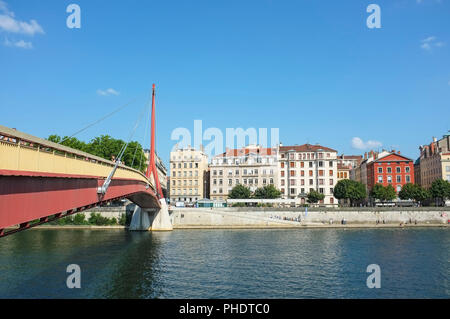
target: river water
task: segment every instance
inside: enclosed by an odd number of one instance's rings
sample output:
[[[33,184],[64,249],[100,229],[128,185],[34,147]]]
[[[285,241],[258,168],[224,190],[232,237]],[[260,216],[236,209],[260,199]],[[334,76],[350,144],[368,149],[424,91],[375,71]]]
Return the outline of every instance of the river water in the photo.
[[[178,230],[166,233],[132,232],[121,230],[103,230],[63,229],[55,230],[35,229],[22,232],[0,239],[0,298],[446,298],[450,298],[449,274],[450,240],[449,231],[444,228],[417,228],[413,229],[316,229],[276,230]],[[81,289],[68,289],[66,283],[67,275],[66,269],[69,264],[78,264],[81,270]],[[381,288],[369,289],[365,283],[369,275],[366,271],[369,264],[379,264],[381,272]]]

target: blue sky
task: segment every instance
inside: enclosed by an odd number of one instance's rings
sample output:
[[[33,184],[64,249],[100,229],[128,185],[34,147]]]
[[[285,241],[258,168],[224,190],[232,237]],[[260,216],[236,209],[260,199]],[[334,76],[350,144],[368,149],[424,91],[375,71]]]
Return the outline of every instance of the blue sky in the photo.
[[[157,84],[157,150],[167,164],[170,150],[176,142],[170,139],[172,131],[179,126],[193,131],[194,120],[203,120],[203,130],[209,127],[226,128],[279,128],[280,140],[285,144],[319,143],[347,154],[361,154],[372,145],[377,149],[392,147],[413,158],[418,157],[418,145],[430,142],[432,136],[440,137],[450,129],[450,4],[447,0],[331,1],[222,1],[216,0],[166,1],[47,0],[43,1],[1,0],[0,5],[0,124],[42,137],[52,134],[69,135],[136,97],[135,102],[119,113],[77,136],[85,141],[104,133],[126,139],[148,97],[152,82]],[[71,2],[81,6],[81,29],[68,29],[66,8]],[[381,7],[381,29],[368,29],[366,8],[372,2]],[[139,126],[135,139],[144,142],[144,126]],[[361,142],[352,144],[353,138],[359,138]]]

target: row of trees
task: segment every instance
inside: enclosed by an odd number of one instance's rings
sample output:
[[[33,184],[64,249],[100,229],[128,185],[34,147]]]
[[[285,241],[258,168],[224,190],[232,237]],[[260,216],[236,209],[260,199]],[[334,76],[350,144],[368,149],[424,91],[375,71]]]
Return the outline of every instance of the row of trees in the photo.
[[[433,182],[430,189],[426,189],[416,184],[406,183],[398,194],[392,185],[383,186],[382,184],[375,184],[370,193],[370,197],[382,202],[391,201],[398,197],[403,200],[414,200],[420,204],[427,200],[435,199],[443,203],[450,197],[450,182],[440,179]],[[345,179],[338,182],[334,189],[334,196],[339,200],[349,200],[351,207],[367,198],[367,194],[365,185],[356,181]],[[229,194],[229,199],[248,199],[252,198],[259,199],[275,199],[281,197],[281,192],[273,185],[269,185],[264,187],[258,188],[253,192],[247,187],[243,185],[236,185]],[[307,195],[307,202],[312,204],[317,203],[324,199],[324,194],[311,190]]]
[[[281,191],[277,189],[274,185],[269,185],[259,188],[252,192],[249,187],[242,185],[236,185],[231,191],[227,198],[234,199],[275,199],[281,197]],[[314,190],[307,194],[307,199],[308,203],[316,203],[324,199],[324,195]]]
[[[269,185],[256,189],[253,193],[250,188],[243,185],[236,185],[231,191],[228,198],[233,199],[248,199],[252,198],[259,199],[275,199],[281,197],[281,192],[273,185]]]
[[[444,203],[446,199],[450,198],[450,182],[440,179],[433,181],[431,188],[430,189],[426,189],[416,184],[409,183],[404,185],[399,193],[397,193],[392,185],[383,186],[382,184],[375,184],[370,193],[370,197],[382,202],[391,201],[398,197],[403,200],[414,200],[420,204],[421,204],[425,201],[434,199],[441,203]],[[363,200],[368,196],[364,184],[351,180],[341,180],[336,185],[334,189],[334,197],[340,200],[349,200],[352,206],[356,203]]]
[[[109,160],[111,160],[117,156],[122,148],[127,143],[120,139],[115,139],[108,135],[103,135],[94,138],[88,143],[81,141],[74,137],[69,138],[67,137],[62,138],[60,135],[50,135],[47,140],[57,143],[103,158]],[[144,172],[146,168],[144,151],[140,143],[133,141],[128,144],[128,145],[122,157],[121,162],[128,166]]]

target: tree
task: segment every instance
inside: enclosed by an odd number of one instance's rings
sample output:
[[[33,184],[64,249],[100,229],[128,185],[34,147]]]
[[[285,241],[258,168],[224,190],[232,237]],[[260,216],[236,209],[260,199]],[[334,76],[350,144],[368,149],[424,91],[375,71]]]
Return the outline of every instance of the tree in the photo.
[[[412,199],[419,203],[419,204],[430,197],[430,195],[428,191],[419,185],[415,184],[408,183],[404,185],[399,193],[399,198],[403,200]]]
[[[404,184],[401,190],[398,195],[399,195],[399,198],[403,200],[414,199],[416,190],[416,185],[411,183],[406,183],[408,184]]]
[[[365,185],[359,182],[351,180],[345,179],[339,181],[334,188],[333,193],[334,197],[338,199],[346,199],[350,200],[351,205],[353,206],[355,202],[364,199],[367,195]]]
[[[394,200],[397,196],[397,194],[393,186],[391,185],[387,185],[389,186],[384,187],[384,200],[386,201],[390,201]]]
[[[48,139],[50,141],[82,151],[108,160],[111,160],[119,155],[121,149],[127,143],[122,140],[115,139],[108,135],[102,135],[93,139],[88,143],[81,141],[74,137],[69,138],[67,137],[62,138],[57,135],[50,135]],[[146,168],[146,159],[141,144],[135,141],[131,141],[128,145],[121,159],[122,163],[138,170],[144,172]]]
[[[260,199],[272,199],[279,198],[281,195],[281,191],[280,191],[273,185],[269,185],[259,188],[257,188],[254,193],[254,197]]]
[[[445,202],[446,198],[450,198],[450,184],[449,182],[442,179],[438,179],[434,181],[433,182],[430,188],[430,191],[432,198],[436,199],[441,201],[442,205],[445,205]]]
[[[234,187],[233,188],[228,196],[228,198],[233,199],[249,199],[251,196],[251,192],[249,188],[243,185],[237,185]]]
[[[396,198],[397,196],[396,192],[393,186],[389,185],[385,187],[381,184],[376,183],[378,184],[375,184],[371,191],[370,195],[375,199],[379,199],[382,202],[386,201],[390,201]]]
[[[310,203],[314,204],[324,199],[325,195],[318,192],[314,190],[311,190],[307,195],[307,199],[308,203]]]
[[[348,190],[350,182],[351,181],[347,179],[343,179],[343,180],[338,181],[333,190],[333,196],[339,200],[346,199],[348,199]]]

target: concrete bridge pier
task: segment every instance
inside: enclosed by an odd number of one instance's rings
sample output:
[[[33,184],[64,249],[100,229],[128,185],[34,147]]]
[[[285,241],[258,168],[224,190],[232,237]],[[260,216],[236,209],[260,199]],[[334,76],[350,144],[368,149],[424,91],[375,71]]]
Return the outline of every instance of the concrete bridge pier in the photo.
[[[160,199],[161,209],[156,208],[152,209],[148,209],[142,208],[136,205],[129,228],[129,230],[134,231],[169,231],[173,230],[173,226],[170,218],[167,205],[165,199]]]

